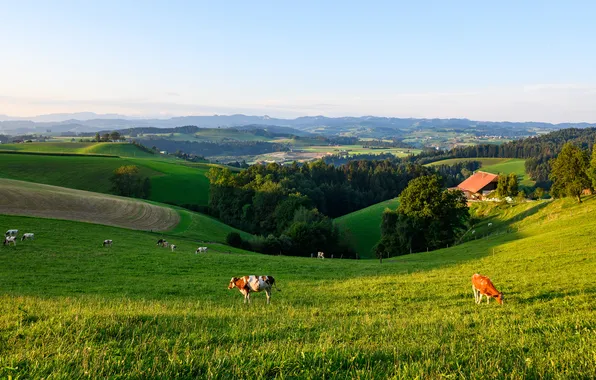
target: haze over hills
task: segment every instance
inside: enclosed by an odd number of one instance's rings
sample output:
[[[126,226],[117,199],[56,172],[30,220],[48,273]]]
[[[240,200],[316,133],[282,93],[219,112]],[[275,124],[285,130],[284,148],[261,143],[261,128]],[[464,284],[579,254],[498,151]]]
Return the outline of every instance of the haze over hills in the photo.
[[[42,115],[30,118],[20,118],[0,115],[0,133],[10,134],[47,133],[47,129],[55,133],[66,132],[92,132],[109,129],[111,130],[138,127],[170,128],[179,126],[194,125],[202,128],[233,127],[252,125],[290,127],[306,132],[321,133],[323,127],[326,134],[338,134],[356,128],[372,128],[390,134],[395,131],[408,130],[419,128],[430,129],[441,128],[453,129],[484,128],[498,133],[500,129],[527,131],[535,129],[555,130],[565,128],[584,128],[596,125],[592,123],[562,123],[556,124],[541,122],[506,122],[478,121],[466,119],[396,118],[371,116],[353,117],[339,117],[309,116],[292,119],[272,118],[268,116],[254,116],[238,114],[230,115],[195,116],[184,116],[165,119],[141,119],[115,114],[104,114],[100,115],[90,112],[82,112],[71,114],[56,114]]]

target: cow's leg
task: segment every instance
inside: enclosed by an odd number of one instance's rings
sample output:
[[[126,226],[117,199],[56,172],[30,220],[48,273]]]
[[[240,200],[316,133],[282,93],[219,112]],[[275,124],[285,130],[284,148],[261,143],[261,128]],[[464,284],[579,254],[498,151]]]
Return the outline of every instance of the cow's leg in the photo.
[[[491,297],[488,295],[486,295],[487,301],[487,303],[488,305]]]
[[[472,286],[473,293],[475,301],[476,304],[477,302],[477,297],[476,290],[474,286]]]
[[[266,291],[267,300],[267,304],[270,304],[271,292],[271,290],[266,290],[265,293]]]

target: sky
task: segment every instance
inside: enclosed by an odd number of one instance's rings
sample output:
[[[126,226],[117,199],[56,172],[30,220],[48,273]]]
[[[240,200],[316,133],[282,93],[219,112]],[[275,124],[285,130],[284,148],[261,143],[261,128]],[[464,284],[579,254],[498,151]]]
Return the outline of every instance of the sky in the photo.
[[[159,117],[243,113],[287,118],[308,115],[345,116],[375,115],[379,116],[445,118],[455,117],[497,121],[596,122],[596,1],[357,1],[148,1],[27,1],[0,1],[0,114],[17,116],[86,111],[144,117]]]

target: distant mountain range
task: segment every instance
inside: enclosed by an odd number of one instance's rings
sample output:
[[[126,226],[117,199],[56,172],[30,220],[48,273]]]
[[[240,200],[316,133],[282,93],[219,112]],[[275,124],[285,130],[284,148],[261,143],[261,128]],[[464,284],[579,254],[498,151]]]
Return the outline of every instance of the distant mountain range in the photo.
[[[533,130],[552,130],[575,127],[580,128],[596,126],[596,124],[584,123],[567,123],[555,124],[539,122],[502,122],[476,121],[465,119],[442,119],[396,118],[369,116],[357,117],[340,117],[310,116],[291,119],[272,118],[268,116],[226,115],[176,117],[165,119],[137,119],[115,114],[104,114],[100,115],[90,112],[83,112],[71,114],[56,114],[42,115],[31,118],[15,118],[0,114],[0,133],[15,135],[34,133],[49,134],[58,134],[66,132],[80,133],[143,127],[168,128],[190,125],[194,125],[203,128],[223,128],[250,125],[287,127],[306,132],[334,135],[350,132],[356,135],[365,135],[367,131],[376,136],[385,135],[398,135],[415,130],[431,130],[435,129],[460,131],[474,129],[480,129],[502,135],[504,131],[513,131],[517,134],[528,135]]]

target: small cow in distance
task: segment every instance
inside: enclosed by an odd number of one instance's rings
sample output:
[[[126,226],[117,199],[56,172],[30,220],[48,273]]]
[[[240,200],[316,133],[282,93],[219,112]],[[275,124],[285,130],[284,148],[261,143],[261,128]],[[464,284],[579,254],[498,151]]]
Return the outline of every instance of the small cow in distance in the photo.
[[[14,246],[16,246],[16,236],[6,236],[4,240],[3,245],[10,245],[11,242]]]
[[[172,244],[169,246],[171,247],[171,251],[174,252],[176,248],[176,245]]]
[[[472,286],[474,294],[476,304],[480,304],[482,300],[482,296],[485,295],[487,298],[487,305],[489,302],[491,297],[496,298],[497,302],[502,305],[504,298],[503,293],[498,291],[488,277],[477,274],[472,275]]]
[[[112,247],[113,241],[114,240],[108,239],[103,241],[103,247],[109,246],[107,247]]]
[[[325,252],[318,252],[317,254],[317,258],[323,259],[325,258],[324,253]]]
[[[158,240],[156,245],[159,246],[163,246],[163,244],[165,241],[165,239],[160,239]]]
[[[228,289],[238,288],[240,292],[244,295],[244,303],[250,303],[250,292],[258,292],[265,291],[267,298],[267,304],[270,304],[271,290],[274,285],[279,292],[279,290],[275,284],[275,279],[271,276],[258,276],[252,275],[250,276],[244,276],[240,278],[234,277],[231,279],[229,284]]]
[[[196,251],[195,250],[195,254],[202,253],[206,253],[208,249],[208,247],[198,247]]]
[[[18,230],[16,229],[10,229],[6,231],[5,236],[6,237],[11,237],[9,236],[16,237],[18,234]]]
[[[26,239],[34,240],[34,233],[26,233],[21,237],[21,241],[28,240]]]

